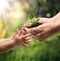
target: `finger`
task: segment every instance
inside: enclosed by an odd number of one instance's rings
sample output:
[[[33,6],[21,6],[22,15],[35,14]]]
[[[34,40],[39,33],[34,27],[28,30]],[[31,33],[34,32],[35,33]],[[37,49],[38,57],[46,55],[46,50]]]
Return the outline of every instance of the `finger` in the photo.
[[[28,28],[24,27],[26,28],[21,29],[24,30],[24,31],[26,35],[29,31],[29,28]]]
[[[25,35],[25,31],[23,30],[22,29],[19,33],[19,37],[21,34],[22,36]]]
[[[28,23],[26,24],[21,28],[24,29],[22,28],[26,28],[30,27],[30,24]]]
[[[43,28],[41,27],[37,27],[33,28],[29,28],[31,29],[25,28],[26,33],[31,33],[29,34],[34,35],[42,32],[43,30]]]
[[[30,45],[28,44],[23,44],[24,47],[30,47]]]
[[[29,36],[31,36],[31,34],[29,33],[25,35],[18,38],[23,38],[23,39]]]
[[[32,38],[37,39],[35,40],[40,40],[40,36],[39,38],[40,34],[41,33],[33,35],[32,34]]]
[[[19,30],[17,29],[15,34],[18,34],[19,32]]]
[[[38,37],[33,35],[33,38],[37,40],[39,40]]]
[[[26,39],[22,41],[25,43],[30,43],[31,42],[31,38],[33,37],[28,37],[26,38],[24,38]]]
[[[26,42],[25,40],[23,44],[30,44],[31,41],[27,40]]]
[[[26,37],[24,38],[29,37],[32,35],[29,33],[25,35],[22,37]]]
[[[32,37],[33,36],[29,36],[24,39],[28,40],[32,38]]]
[[[16,37],[19,32],[19,30],[17,29],[13,37],[13,39]]]
[[[24,42],[30,42],[31,38],[32,37],[28,38],[25,38]]]
[[[26,32],[24,29],[23,30],[22,28],[22,32],[25,36]]]
[[[15,40],[18,38],[18,34],[16,34],[13,36],[13,40],[14,38]]]
[[[33,38],[37,40],[42,41],[45,39],[46,39],[46,34],[42,33],[37,34],[35,37],[33,34]]]
[[[18,37],[18,40],[22,40],[25,41],[26,37],[32,36],[29,34],[26,35]],[[27,40],[29,40],[28,38]]]
[[[19,36],[22,35],[22,30],[20,30],[19,35]]]
[[[23,42],[26,44],[27,43],[31,43],[29,42],[31,41],[27,40]]]
[[[24,28],[24,32],[25,30],[26,34],[29,33],[34,33],[34,28],[28,29],[29,28]]]
[[[22,28],[22,33],[25,34],[26,34],[24,30]]]
[[[41,24],[46,23],[50,22],[50,19],[48,18],[40,18],[40,19],[39,23],[43,23]]]

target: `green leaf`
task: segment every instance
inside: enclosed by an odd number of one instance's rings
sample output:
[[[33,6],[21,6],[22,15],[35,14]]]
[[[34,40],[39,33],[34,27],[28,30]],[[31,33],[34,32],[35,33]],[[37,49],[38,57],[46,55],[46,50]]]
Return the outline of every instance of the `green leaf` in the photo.
[[[34,18],[34,14],[30,14],[29,17],[30,21],[31,20]]]

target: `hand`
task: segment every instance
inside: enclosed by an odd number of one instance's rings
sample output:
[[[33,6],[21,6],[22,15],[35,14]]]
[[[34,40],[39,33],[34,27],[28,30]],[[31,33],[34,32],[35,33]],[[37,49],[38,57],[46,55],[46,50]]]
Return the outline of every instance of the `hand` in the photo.
[[[24,31],[22,29],[21,31],[17,30],[16,30],[16,32],[14,36],[13,35],[13,40],[14,40],[16,45],[18,46],[19,45],[28,46],[30,41],[28,40],[31,39],[30,34],[28,34],[24,35]]]
[[[59,32],[60,32],[60,21],[56,19],[55,21],[55,18],[40,18],[40,19],[39,23],[42,24],[36,27],[30,28],[29,29],[29,25],[25,25],[24,28],[25,32],[27,33],[31,33],[32,37],[35,39],[40,40],[40,41],[45,39]]]

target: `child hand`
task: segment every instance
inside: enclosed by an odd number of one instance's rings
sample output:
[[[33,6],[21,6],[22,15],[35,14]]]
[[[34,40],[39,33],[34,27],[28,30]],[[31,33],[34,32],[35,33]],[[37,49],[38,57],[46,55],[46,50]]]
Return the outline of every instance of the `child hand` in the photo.
[[[19,31],[17,28],[15,35],[13,37],[14,41],[15,39],[15,43],[18,47],[20,45],[24,46],[28,46],[30,41],[29,40],[31,39],[30,34],[31,33],[24,35],[24,31],[23,30]]]

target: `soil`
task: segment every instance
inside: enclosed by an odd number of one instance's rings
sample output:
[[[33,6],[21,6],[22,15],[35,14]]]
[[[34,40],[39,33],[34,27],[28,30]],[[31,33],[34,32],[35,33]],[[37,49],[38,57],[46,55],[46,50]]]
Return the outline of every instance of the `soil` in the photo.
[[[38,27],[36,26],[42,25],[40,23],[36,23],[36,24],[30,26],[29,28]]]

